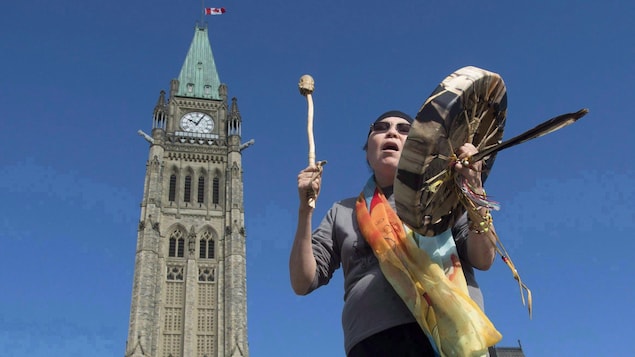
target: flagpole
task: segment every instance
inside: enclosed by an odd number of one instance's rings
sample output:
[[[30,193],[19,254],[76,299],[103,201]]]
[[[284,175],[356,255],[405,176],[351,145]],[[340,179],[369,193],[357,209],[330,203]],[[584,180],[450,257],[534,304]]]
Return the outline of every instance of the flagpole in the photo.
[[[205,10],[204,4],[204,0],[201,0],[201,9],[200,18],[201,16],[200,22],[200,26],[203,27],[204,22],[204,14]]]

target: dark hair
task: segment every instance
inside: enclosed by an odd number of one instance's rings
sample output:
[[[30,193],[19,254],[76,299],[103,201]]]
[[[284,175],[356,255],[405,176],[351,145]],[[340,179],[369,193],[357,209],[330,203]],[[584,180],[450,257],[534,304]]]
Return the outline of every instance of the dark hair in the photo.
[[[384,113],[379,116],[375,121],[376,122],[377,122],[389,117],[397,117],[402,118],[406,120],[410,123],[414,122],[413,121],[412,117],[411,117],[407,114],[401,111],[397,110],[392,110]]]

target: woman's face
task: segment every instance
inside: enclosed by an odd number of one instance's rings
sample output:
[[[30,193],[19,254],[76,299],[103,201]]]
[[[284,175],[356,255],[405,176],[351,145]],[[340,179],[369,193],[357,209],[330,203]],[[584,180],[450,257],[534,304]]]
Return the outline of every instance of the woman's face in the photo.
[[[404,143],[407,137],[410,124],[407,120],[399,117],[390,117],[382,119],[379,123],[375,123],[367,142],[366,158],[375,175],[378,179],[382,178],[386,179],[390,178],[388,184],[391,184],[397,169]]]

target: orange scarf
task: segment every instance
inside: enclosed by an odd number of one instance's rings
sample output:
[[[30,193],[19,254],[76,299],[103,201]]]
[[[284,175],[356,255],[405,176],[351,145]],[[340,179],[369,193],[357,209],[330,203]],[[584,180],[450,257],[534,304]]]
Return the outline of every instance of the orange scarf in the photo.
[[[405,230],[403,224],[371,177],[356,203],[356,216],[362,234],[375,253],[384,275],[408,307],[440,356],[487,356],[487,348],[498,342],[502,337],[479,307],[468,295],[467,287],[458,256],[452,256],[453,269],[448,269],[447,276],[443,268],[415,243],[414,232]],[[370,192],[373,192],[370,212],[367,204]],[[419,239],[432,239],[417,235]]]

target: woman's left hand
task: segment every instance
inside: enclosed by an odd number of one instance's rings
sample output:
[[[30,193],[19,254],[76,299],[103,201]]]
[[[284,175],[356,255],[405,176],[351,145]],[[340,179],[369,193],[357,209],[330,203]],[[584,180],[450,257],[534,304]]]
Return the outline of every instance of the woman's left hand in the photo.
[[[474,145],[470,143],[466,143],[458,149],[456,153],[458,160],[455,165],[455,170],[464,177],[466,178],[468,183],[472,188],[477,189],[482,188],[481,172],[482,166],[482,161],[477,162],[466,165],[463,164],[464,160],[468,159],[477,153],[478,151]]]

